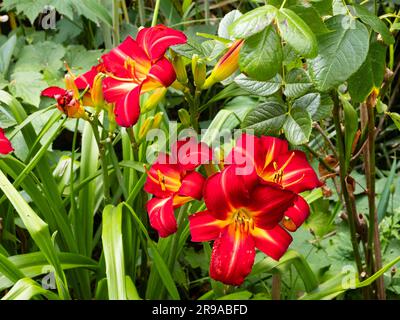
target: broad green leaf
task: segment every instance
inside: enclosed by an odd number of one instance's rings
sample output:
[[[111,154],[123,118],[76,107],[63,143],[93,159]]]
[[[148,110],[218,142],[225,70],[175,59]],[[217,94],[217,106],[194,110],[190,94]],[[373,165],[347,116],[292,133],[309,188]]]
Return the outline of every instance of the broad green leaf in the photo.
[[[350,161],[353,143],[354,143],[354,139],[358,129],[358,116],[356,111],[351,103],[341,96],[340,97],[343,107],[344,115],[345,137],[345,152],[346,168]]]
[[[353,102],[357,102],[361,103],[365,100],[374,88],[380,88],[384,78],[386,57],[386,47],[375,40],[374,42],[370,43],[369,51],[365,61],[356,73],[351,76],[348,81],[348,88]]]
[[[295,145],[299,145],[308,142],[312,129],[312,122],[311,117],[307,110],[300,108],[292,108],[288,116],[287,117],[283,127],[284,128],[285,136],[289,142]]]
[[[207,57],[207,61],[212,61],[217,59],[226,49],[226,45],[216,40],[208,40],[203,42],[202,43],[201,45],[204,56]]]
[[[106,265],[106,269],[109,300],[125,300],[127,297],[126,291],[125,266],[122,235],[122,203],[116,207],[110,205],[106,206],[103,212],[103,222],[102,239],[104,254]]]
[[[17,38],[15,34],[14,33],[0,48],[0,71],[3,75],[7,73],[14,50],[17,42]]]
[[[281,74],[277,74],[272,78],[266,81],[258,81],[247,77],[243,74],[241,74],[235,78],[234,82],[241,88],[249,92],[249,93],[261,96],[269,96],[273,94],[279,90],[282,84],[282,79],[280,75]]]
[[[1,300],[28,300],[38,295],[42,295],[50,300],[58,300],[60,299],[57,295],[50,291],[45,289],[40,286],[33,280],[29,278],[23,278],[18,281],[13,287]]]
[[[322,19],[321,16],[316,9],[312,6],[294,5],[296,6],[290,6],[289,9],[293,11],[310,27],[311,31],[315,34],[320,34],[329,32],[328,28],[324,24]]]
[[[378,222],[381,222],[384,217],[386,214],[389,203],[390,195],[391,191],[391,187],[393,183],[394,179],[396,175],[396,168],[397,162],[395,158],[392,164],[390,172],[384,187],[383,191],[380,196],[379,202],[377,208],[377,212]]]
[[[273,26],[269,26],[263,31],[252,36],[247,39],[246,40],[240,51],[239,60],[239,66],[241,71],[248,76],[256,80],[263,81],[269,80],[277,74],[281,70],[282,58],[282,51],[280,39]]]
[[[71,45],[66,48],[65,62],[66,61],[71,69],[78,74],[88,71],[93,65],[97,64],[102,52],[101,50],[87,50],[84,46],[80,45]]]
[[[249,129],[254,130],[255,134],[260,135],[264,135],[277,134],[282,127],[286,119],[287,115],[287,111],[286,106],[282,103],[275,99],[270,99],[270,100],[257,106],[247,114],[243,122],[241,127],[244,129]]]
[[[234,39],[230,34],[228,29],[230,25],[232,25],[236,20],[242,16],[242,13],[238,10],[232,10],[223,17],[219,24],[218,31],[218,36],[222,38],[229,39]]]
[[[277,9],[270,5],[266,5],[248,12],[240,17],[235,22],[230,25],[228,29],[231,36],[238,39],[247,38],[261,31],[271,24],[277,13]]]
[[[318,93],[309,93],[295,100],[292,106],[294,108],[301,108],[308,111],[312,118],[314,120],[314,116],[317,112],[321,104],[321,95]]]
[[[134,284],[132,280],[129,276],[128,276],[125,277],[126,281],[127,299],[130,300],[140,300],[140,297]]]
[[[47,83],[43,81],[43,76],[38,72],[30,72],[16,72],[11,75],[11,82],[9,87],[11,92],[16,96],[22,99],[26,103],[28,103],[38,108],[40,101],[40,95],[42,91],[47,87]]]
[[[357,71],[365,60],[368,52],[369,44],[369,34],[367,29],[363,24],[358,21],[353,21],[350,17],[339,15],[331,18],[326,21],[326,25],[332,32],[318,36],[318,41],[319,53],[317,57],[309,61],[312,76],[319,90],[326,91],[341,84]]]
[[[253,293],[250,292],[246,290],[244,291],[236,292],[220,297],[216,299],[218,300],[249,300]]]
[[[323,93],[319,93],[313,92],[314,93],[309,93],[295,100],[292,106],[294,108],[302,108],[308,111],[312,118],[312,120],[317,121],[325,119],[331,115],[331,111],[333,107],[333,103],[329,95]]]
[[[283,8],[278,11],[277,16],[277,25],[280,32],[281,37],[291,46],[298,52],[305,57],[312,58],[316,56],[318,49],[317,40],[314,34],[310,28],[296,13],[291,10],[286,8]]]
[[[78,13],[97,23],[99,22],[99,20],[103,22],[110,27],[113,25],[111,16],[107,9],[99,2],[96,0],[87,0],[83,1],[79,0],[70,0],[73,4]]]
[[[370,26],[373,30],[381,35],[384,42],[388,45],[394,44],[395,40],[385,23],[372,13],[366,8],[360,5],[356,4],[351,4],[353,5],[349,7],[354,10],[356,16],[360,18],[362,22]]]
[[[306,71],[302,69],[297,68],[291,70],[286,76],[285,81],[285,85],[284,94],[288,97],[294,98],[300,96],[304,94],[311,89],[313,85]]]

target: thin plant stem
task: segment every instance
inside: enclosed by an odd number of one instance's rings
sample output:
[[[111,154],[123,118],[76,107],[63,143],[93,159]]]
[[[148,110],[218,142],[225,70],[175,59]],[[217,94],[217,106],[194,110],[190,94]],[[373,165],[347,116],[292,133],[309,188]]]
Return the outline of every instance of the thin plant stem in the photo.
[[[339,160],[340,177],[341,187],[347,213],[349,224],[351,241],[353,249],[354,255],[355,260],[359,274],[361,274],[363,270],[356,231],[355,217],[356,213],[353,212],[353,207],[348,193],[346,180],[347,174],[344,164],[345,164],[345,150],[343,137],[341,129],[340,118],[340,105],[337,94],[334,90],[331,95],[334,102],[333,115],[336,133],[337,146],[338,150]]]
[[[208,25],[209,23],[210,11],[209,0],[204,0],[204,10],[205,24]]]
[[[153,15],[152,22],[151,26],[153,27],[154,26],[157,24],[158,16],[161,0],[156,0],[156,3]]]
[[[281,277],[280,273],[274,273],[272,277],[272,300],[280,300],[281,296],[281,283],[282,285]]]
[[[138,0],[138,5],[139,21],[141,26],[144,26],[145,22],[145,14],[144,1],[142,0]]]

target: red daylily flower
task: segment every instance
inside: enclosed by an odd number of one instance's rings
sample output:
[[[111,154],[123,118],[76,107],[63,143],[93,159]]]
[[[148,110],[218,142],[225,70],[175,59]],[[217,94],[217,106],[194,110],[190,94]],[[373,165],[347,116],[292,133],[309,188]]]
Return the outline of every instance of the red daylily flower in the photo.
[[[298,197],[296,193],[289,190],[284,190],[277,185],[256,183],[258,182],[246,175],[237,175],[235,165],[227,166],[223,171],[209,177],[204,186],[204,200],[208,210],[189,216],[190,228],[192,240],[197,242],[215,240],[212,253],[210,268],[210,276],[214,279],[230,285],[240,285],[251,271],[254,261],[256,247],[277,261],[286,251],[293,238],[278,224],[283,220],[284,212],[294,204]]]
[[[208,146],[202,143],[198,143],[191,140],[180,141],[172,147],[172,155],[160,153],[157,159],[148,172],[148,176],[144,188],[145,191],[154,195],[152,199],[147,202],[147,208],[151,226],[158,231],[160,237],[166,237],[176,232],[177,228],[177,223],[174,214],[174,209],[179,207],[186,203],[195,199],[201,200],[202,196],[203,186],[205,179],[202,175],[194,170],[203,163],[208,162],[212,159],[212,151]]]
[[[79,92],[72,89],[67,90],[62,88],[53,86],[46,89],[42,91],[41,95],[53,98],[57,101],[57,108],[64,113],[69,117],[74,118],[84,118],[86,115],[85,111],[79,100]]]
[[[279,184],[284,190],[289,190],[296,193],[300,193],[307,190],[311,190],[322,185],[317,176],[313,168],[309,164],[305,154],[301,150],[288,150],[288,143],[284,140],[275,137],[263,136],[259,138],[255,136],[247,134],[243,134],[237,141],[236,145],[232,150],[225,160],[226,164],[233,164],[247,169],[249,175],[254,179],[258,179],[267,184]],[[300,197],[295,206],[286,213],[283,223],[291,231],[295,231],[307,218],[309,214],[309,207],[306,201]]]
[[[162,87],[168,87],[175,81],[176,75],[173,67],[169,60],[164,56],[169,46],[186,43],[186,37],[182,32],[168,28],[162,25],[158,25],[154,27],[141,29],[138,34],[136,40],[129,36],[116,48],[112,49],[109,53],[102,56],[103,64],[108,77],[103,82],[103,90],[105,100],[110,103],[115,103],[114,113],[116,117],[116,121],[120,126],[129,127],[133,125],[137,122],[140,112],[140,94]]]
[[[8,154],[14,150],[12,146],[10,141],[9,141],[5,135],[4,130],[0,128],[0,154],[4,154],[4,155]]]

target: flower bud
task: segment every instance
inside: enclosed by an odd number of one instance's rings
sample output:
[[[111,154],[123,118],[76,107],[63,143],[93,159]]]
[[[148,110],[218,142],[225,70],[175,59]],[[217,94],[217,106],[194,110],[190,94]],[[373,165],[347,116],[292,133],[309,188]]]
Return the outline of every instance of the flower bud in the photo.
[[[147,118],[146,118],[144,122],[141,126],[139,130],[138,136],[138,140],[139,142],[144,141],[148,132],[152,127],[154,122],[154,117],[152,116]]]
[[[103,108],[105,103],[103,93],[102,83],[105,76],[104,74],[100,73],[98,73],[95,77],[93,82],[93,86],[91,89],[91,97],[93,105],[93,107],[97,109],[95,110],[98,112]]]
[[[142,113],[148,112],[149,111],[156,107],[158,104],[164,97],[167,91],[167,88],[163,87],[162,87],[154,90],[147,99],[143,105],[141,109]]]
[[[79,99],[80,96],[79,91],[75,83],[75,81],[72,75],[68,74],[66,74],[64,78],[65,83],[67,91],[72,91],[73,95],[73,96],[75,99]]]
[[[187,74],[185,66],[185,64],[182,57],[178,55],[175,55],[172,61],[173,66],[175,70],[176,76],[178,81],[183,84],[187,84],[188,81]]]
[[[230,47],[228,51],[223,55],[215,66],[211,73],[211,75],[207,78],[203,88],[206,89],[216,83],[224,80],[230,76],[238,69],[239,53],[244,41],[245,40],[241,39],[233,42]]]
[[[190,116],[187,110],[185,109],[181,109],[179,110],[178,111],[178,116],[181,122],[185,127],[189,127],[191,125],[191,121]]]
[[[192,60],[192,69],[194,80],[195,86],[199,89],[201,89],[206,79],[206,64],[203,60],[199,59],[198,55],[194,54]]]
[[[162,112],[158,112],[154,117],[154,119],[151,129],[158,129],[160,127],[161,123],[161,122],[163,118],[164,113]]]

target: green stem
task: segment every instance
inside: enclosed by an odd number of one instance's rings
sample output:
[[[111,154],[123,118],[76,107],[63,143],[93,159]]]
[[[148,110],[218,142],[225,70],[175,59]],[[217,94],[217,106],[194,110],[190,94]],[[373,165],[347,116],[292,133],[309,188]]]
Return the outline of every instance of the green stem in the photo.
[[[107,204],[111,203],[110,190],[110,182],[107,165],[106,154],[105,155],[106,150],[102,142],[101,141],[97,123],[90,121],[93,131],[99,150],[100,160],[102,169],[103,177],[103,186],[104,200],[105,204]]]
[[[153,15],[152,23],[151,25],[152,27],[156,25],[157,24],[158,16],[160,5],[161,0],[157,0],[156,3]]]
[[[354,206],[351,204],[351,200],[348,193],[346,180],[347,176],[347,173],[344,166],[345,162],[345,150],[339,114],[340,110],[340,106],[337,94],[334,90],[331,95],[334,102],[333,114],[333,118],[335,126],[337,144],[339,159],[340,179],[342,192],[349,221],[350,234],[355,260],[359,273],[363,272],[362,268],[361,257],[359,252],[358,241],[356,232],[355,215],[353,211]]]
[[[144,26],[145,22],[145,16],[144,1],[142,0],[138,0],[138,7],[139,17],[139,21],[141,26]]]

